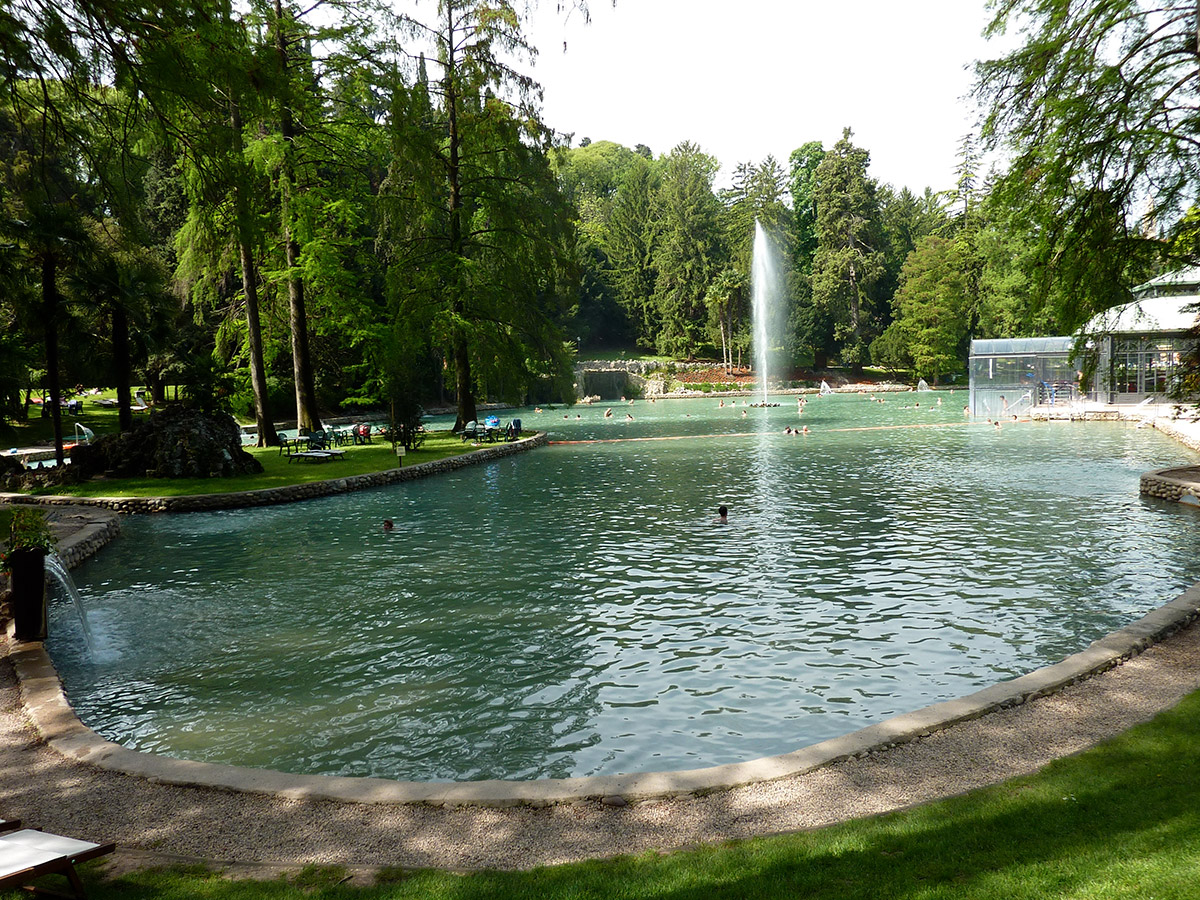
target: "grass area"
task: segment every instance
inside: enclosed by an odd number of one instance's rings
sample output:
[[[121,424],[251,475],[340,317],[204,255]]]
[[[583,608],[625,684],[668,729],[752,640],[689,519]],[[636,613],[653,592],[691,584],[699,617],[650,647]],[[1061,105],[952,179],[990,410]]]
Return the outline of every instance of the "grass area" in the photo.
[[[1200,866],[1200,692],[1158,718],[1084,754],[1057,761],[1035,775],[918,808],[805,833],[737,842],[663,855],[651,854],[514,873],[481,873],[464,876],[430,872],[388,872],[377,887],[355,888],[336,883],[346,874],[338,869],[312,868],[290,881],[230,882],[195,868],[139,872],[109,882],[91,881],[90,895],[95,900],[153,898],[164,900],[287,900],[304,897],[331,900],[460,900],[620,898],[661,898],[680,900],[804,898],[808,900],[994,900],[1141,898],[1180,900],[1195,897]]]
[[[54,442],[53,422],[50,417],[41,418],[41,407],[31,407],[28,420],[21,423],[0,423],[0,442],[5,446],[29,446]],[[120,428],[117,408],[102,407],[93,402],[95,397],[87,396],[83,398],[83,409],[81,415],[75,416],[62,409],[61,416],[63,437],[66,442],[73,440],[76,422],[89,428],[98,435],[117,432]],[[114,397],[116,392],[107,392],[104,397]]]
[[[62,487],[40,492],[83,497],[138,497],[183,496],[256,490],[385,471],[397,467],[397,460],[389,442],[376,438],[374,444],[341,447],[346,451],[344,459],[325,463],[290,462],[274,448],[245,448],[263,464],[264,472],[258,475],[218,479],[165,479],[145,478],[94,480],[82,485]],[[86,395],[81,416],[73,416],[62,410],[62,427],[65,441],[73,440],[76,421],[89,428],[98,436],[119,431],[118,410],[93,403],[95,396]],[[403,466],[410,466],[461,454],[475,449],[449,432],[431,432],[418,450],[410,452],[404,457]],[[5,426],[0,442],[1,446],[32,446],[54,441],[52,421],[41,416],[35,407],[28,422]],[[113,397],[115,392],[109,391],[100,396]]]
[[[377,438],[373,444],[337,448],[345,451],[344,459],[322,462],[290,461],[275,448],[246,448],[264,465],[262,474],[213,479],[184,479],[130,478],[90,481],[80,485],[58,488],[53,493],[83,497],[137,497],[184,496],[257,490],[378,472],[396,468],[397,460],[390,443]],[[476,449],[450,432],[431,432],[420,448],[407,454],[402,462],[405,467],[461,454]]]

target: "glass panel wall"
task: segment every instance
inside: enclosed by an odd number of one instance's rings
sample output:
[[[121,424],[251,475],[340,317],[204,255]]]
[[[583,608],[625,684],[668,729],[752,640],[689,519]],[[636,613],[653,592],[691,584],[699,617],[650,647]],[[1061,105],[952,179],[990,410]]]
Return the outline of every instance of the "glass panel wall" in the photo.
[[[970,397],[968,405],[972,415],[997,418],[1027,412],[1032,406],[1069,404],[1077,399],[1080,373],[1070,358],[1075,339],[1067,337],[981,340],[972,341],[970,367]]]
[[[1153,395],[1162,395],[1164,399],[1174,388],[1180,375],[1180,368],[1184,354],[1194,342],[1185,337],[1147,336],[1118,337],[1113,339],[1110,373],[1108,381],[1109,401],[1115,403],[1137,402]]]

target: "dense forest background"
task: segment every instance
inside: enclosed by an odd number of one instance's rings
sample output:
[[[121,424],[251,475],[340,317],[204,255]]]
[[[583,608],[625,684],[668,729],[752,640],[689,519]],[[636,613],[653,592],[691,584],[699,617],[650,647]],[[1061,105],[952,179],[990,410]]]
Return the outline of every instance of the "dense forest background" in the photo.
[[[784,369],[877,366],[936,381],[962,368],[971,338],[1068,334],[1156,270],[1196,259],[1196,7],[1162,9],[1126,0],[996,2],[994,29],[1025,22],[1027,42],[1007,57],[979,64],[980,133],[962,138],[955,184],[938,188],[879,184],[849,127],[833,146],[804,142],[788,157],[738,163],[728,188],[714,188],[721,163],[690,142],[654,149],[562,135],[541,120],[520,8],[507,0],[440,0],[406,10],[360,2],[299,7],[277,0],[130,3],[126,0],[18,1],[0,10],[0,410],[10,420],[24,416],[31,394],[45,391],[56,413],[65,385],[116,385],[126,428],[132,384],[257,418],[261,442],[273,443],[276,418],[312,428],[330,410],[389,407],[405,422],[430,405],[454,405],[463,424],[483,399],[525,402],[570,399],[572,362],[580,354],[619,350],[739,362],[751,356],[749,277],[755,221],[761,222],[783,263],[785,323],[773,349]]]

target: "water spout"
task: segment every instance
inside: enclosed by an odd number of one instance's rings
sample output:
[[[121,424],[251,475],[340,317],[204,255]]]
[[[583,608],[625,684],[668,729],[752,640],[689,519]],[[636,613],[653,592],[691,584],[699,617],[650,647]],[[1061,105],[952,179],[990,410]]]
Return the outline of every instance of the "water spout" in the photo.
[[[86,613],[80,593],[71,576],[64,562],[57,554],[51,553],[46,556],[45,567],[47,578],[56,581],[70,597],[78,615],[89,651],[93,650],[93,639]]]
[[[761,402],[765,406],[768,400],[769,356],[775,331],[773,319],[779,308],[777,301],[780,286],[779,269],[775,261],[773,248],[760,222],[756,219],[752,263],[752,320],[754,339],[754,359],[757,381],[761,390]]]

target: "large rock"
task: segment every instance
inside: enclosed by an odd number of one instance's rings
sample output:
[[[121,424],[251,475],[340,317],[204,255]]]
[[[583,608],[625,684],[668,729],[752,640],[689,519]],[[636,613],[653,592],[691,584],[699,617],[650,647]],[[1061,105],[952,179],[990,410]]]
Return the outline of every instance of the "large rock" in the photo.
[[[99,438],[88,445],[77,446],[71,453],[72,467],[78,467],[85,478],[101,473],[120,477],[205,478],[261,473],[262,465],[242,448],[240,430],[234,419],[227,414],[208,414],[182,407],[168,406],[137,422],[131,431]]]

